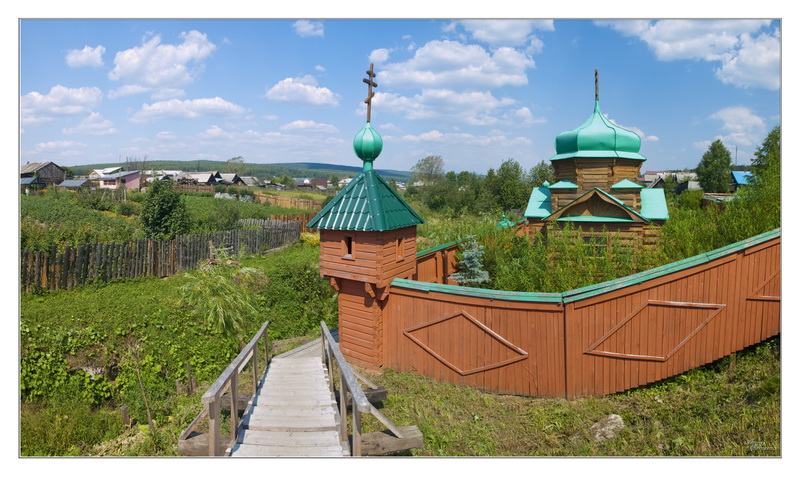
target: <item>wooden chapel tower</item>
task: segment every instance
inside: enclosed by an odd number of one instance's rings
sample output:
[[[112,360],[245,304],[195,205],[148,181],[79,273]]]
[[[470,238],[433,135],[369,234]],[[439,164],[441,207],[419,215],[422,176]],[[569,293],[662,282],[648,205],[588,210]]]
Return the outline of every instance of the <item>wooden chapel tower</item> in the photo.
[[[355,153],[363,162],[363,170],[306,225],[320,230],[320,273],[330,279],[331,286],[338,291],[339,327],[339,340],[340,348],[349,361],[360,366],[376,369],[383,364],[383,315],[389,283],[395,278],[410,278],[416,272],[416,226],[425,222],[373,168],[373,162],[382,150],[382,137],[370,126],[372,88],[378,86],[373,80],[375,76],[372,63],[364,81],[369,87],[367,102],[367,123],[355,136],[353,143]]]

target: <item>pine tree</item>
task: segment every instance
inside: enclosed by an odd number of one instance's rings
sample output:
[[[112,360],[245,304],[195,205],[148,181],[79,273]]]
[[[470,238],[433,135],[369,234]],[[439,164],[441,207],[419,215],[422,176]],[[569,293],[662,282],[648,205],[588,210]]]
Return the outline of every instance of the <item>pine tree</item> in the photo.
[[[451,274],[449,278],[456,281],[461,285],[468,286],[470,285],[484,283],[489,281],[489,273],[483,269],[483,257],[484,253],[483,246],[478,243],[474,236],[468,236],[466,242],[462,245],[461,258],[458,263],[458,272]]]

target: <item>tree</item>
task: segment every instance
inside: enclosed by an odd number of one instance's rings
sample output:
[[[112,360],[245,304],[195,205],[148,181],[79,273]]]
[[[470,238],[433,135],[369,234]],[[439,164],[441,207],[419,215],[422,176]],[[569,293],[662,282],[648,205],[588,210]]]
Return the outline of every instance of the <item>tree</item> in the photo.
[[[143,229],[147,237],[151,237],[163,240],[171,239],[177,235],[187,233],[190,227],[190,223],[188,213],[179,193],[173,189],[171,183],[162,181],[154,181],[151,185],[141,208],[140,217]]]
[[[462,244],[461,249],[461,256],[457,266],[458,271],[450,275],[449,278],[456,281],[461,285],[468,286],[488,282],[489,280],[489,274],[483,267],[483,257],[484,253],[483,246],[479,244],[474,236],[467,236],[467,241]]]
[[[704,153],[696,171],[701,188],[706,192],[721,193],[730,191],[731,173],[731,154],[719,139],[710,144],[708,151]]]
[[[496,174],[496,176],[487,186],[497,199],[497,203],[503,210],[518,209],[524,208],[530,193],[530,189],[525,180],[525,175],[521,166],[513,159],[508,159],[502,163]]]
[[[551,184],[556,182],[555,174],[552,165],[544,161],[542,161],[531,169],[529,174],[532,187],[541,187],[545,181],[549,182]]]
[[[420,182],[427,186],[437,183],[444,178],[444,162],[441,156],[427,156],[416,163],[411,170],[411,183]]]
[[[335,174],[330,177],[331,188],[334,190],[338,190],[339,184],[340,179],[337,174],[336,176]]]
[[[725,209],[720,224],[720,228],[725,240],[729,243],[745,239],[758,234],[769,231],[781,226],[781,186],[780,182],[781,168],[781,135],[780,126],[776,126],[767,136],[761,146],[757,148],[752,163],[752,175],[747,186],[739,188],[734,198]]]
[[[246,167],[242,156],[237,156],[228,160],[225,165],[225,169],[226,173],[233,173],[239,175],[240,177],[245,174]]]

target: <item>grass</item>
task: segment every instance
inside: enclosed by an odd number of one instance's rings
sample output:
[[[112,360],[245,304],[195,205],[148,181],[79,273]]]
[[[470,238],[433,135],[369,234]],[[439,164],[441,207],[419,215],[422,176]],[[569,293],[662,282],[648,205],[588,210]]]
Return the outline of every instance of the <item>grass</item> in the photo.
[[[387,388],[389,395],[381,411],[398,426],[417,425],[424,435],[424,448],[411,451],[414,456],[781,456],[780,340],[775,338],[713,363],[652,385],[605,397],[587,397],[574,400],[533,398],[485,393],[477,389],[439,382],[430,378],[387,370],[369,379]],[[621,415],[626,427],[614,439],[596,443],[588,433],[590,426],[611,414]],[[372,417],[364,419],[371,427],[364,432],[380,431],[381,425]]]

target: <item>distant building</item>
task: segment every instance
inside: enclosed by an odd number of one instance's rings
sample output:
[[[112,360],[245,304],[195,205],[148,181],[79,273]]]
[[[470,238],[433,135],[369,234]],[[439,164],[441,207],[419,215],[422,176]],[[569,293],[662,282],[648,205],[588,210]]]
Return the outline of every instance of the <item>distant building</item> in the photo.
[[[233,173],[221,173],[220,175],[222,184],[231,185],[244,185],[243,181],[237,174]]]
[[[139,189],[141,184],[141,178],[140,171],[121,171],[116,173],[103,176],[97,179],[100,189],[108,189],[115,190],[121,188],[128,190]]]
[[[38,162],[36,163],[29,163],[21,167],[20,172],[20,178],[30,178],[34,177],[38,178],[47,185],[54,185],[60,183],[66,179],[66,171],[55,163],[51,162]]]
[[[585,238],[600,235],[605,230],[619,234],[623,240],[649,243],[652,236],[658,233],[658,227],[669,218],[663,189],[642,187],[637,181],[642,163],[647,159],[640,154],[641,138],[635,133],[611,123],[601,112],[596,96],[593,114],[580,127],[558,134],[555,141],[556,153],[551,159],[557,182],[533,188],[525,214],[528,221],[528,233],[551,233],[570,223],[581,231]]]
[[[57,187],[69,189],[81,189],[88,188],[92,187],[93,183],[94,182],[87,178],[81,178],[77,179],[71,179],[63,181],[57,185]]]
[[[100,177],[107,176],[118,173],[124,171],[124,168],[121,166],[114,166],[116,167],[111,167],[100,169],[95,169],[90,172],[88,177],[91,179],[99,179]]]
[[[736,192],[741,186],[749,184],[752,178],[752,174],[748,171],[732,171],[731,192]]]

